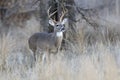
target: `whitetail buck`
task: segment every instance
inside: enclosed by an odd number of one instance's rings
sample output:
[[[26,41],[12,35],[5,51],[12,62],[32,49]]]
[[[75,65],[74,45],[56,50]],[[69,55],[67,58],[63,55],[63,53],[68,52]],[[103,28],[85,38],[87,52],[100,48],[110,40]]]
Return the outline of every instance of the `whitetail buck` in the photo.
[[[64,20],[63,18],[64,16],[67,12],[68,11],[64,9],[60,18],[59,21],[56,21],[51,18],[51,16],[53,16],[56,12],[56,11],[51,14],[49,13],[50,11],[50,7],[48,10],[48,15],[50,19],[49,22],[49,24],[53,26],[54,28],[54,32],[50,33],[43,32],[39,33],[36,33],[34,34],[30,37],[28,43],[29,41],[29,48],[33,51],[35,62],[36,60],[36,51],[38,50],[39,52],[44,54],[44,57],[42,57],[43,61],[44,59],[48,60],[50,56],[50,53],[54,52],[58,53],[60,49],[63,38],[63,32],[65,31],[65,27],[64,25],[67,20],[66,17]]]

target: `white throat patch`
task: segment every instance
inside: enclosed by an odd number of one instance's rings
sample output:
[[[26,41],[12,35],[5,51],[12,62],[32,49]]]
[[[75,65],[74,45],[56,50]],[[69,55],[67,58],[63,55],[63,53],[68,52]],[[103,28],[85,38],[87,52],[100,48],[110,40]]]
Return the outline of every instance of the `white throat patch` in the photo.
[[[63,37],[63,32],[57,32],[56,35],[58,37]]]

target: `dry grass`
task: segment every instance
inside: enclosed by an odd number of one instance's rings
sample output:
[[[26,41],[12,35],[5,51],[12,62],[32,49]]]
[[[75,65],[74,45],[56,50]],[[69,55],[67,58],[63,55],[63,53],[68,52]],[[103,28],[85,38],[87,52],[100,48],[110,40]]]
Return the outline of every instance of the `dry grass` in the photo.
[[[10,35],[10,33],[6,34],[5,36],[5,34],[1,35],[0,42],[0,70],[5,68],[6,62],[7,56],[8,58],[9,53],[11,53],[13,49],[14,49],[16,44],[15,45],[15,41]]]
[[[6,70],[2,72],[0,72],[0,80],[80,80],[78,79],[87,80],[119,80],[119,70],[116,59],[115,60],[115,55],[114,53],[118,51],[116,51],[118,47],[119,46],[113,47],[111,45],[107,46],[104,45],[99,43],[89,48],[87,46],[84,50],[84,53],[86,54],[82,54],[77,56],[76,57],[74,53],[68,53],[68,51],[64,51],[61,53],[56,56],[58,58],[54,58],[54,56],[51,57],[51,62],[52,63],[43,65],[39,62],[37,62],[33,68],[29,68],[26,66],[22,66],[27,64],[24,64],[26,63],[20,65],[19,62],[19,61],[12,62],[13,67],[18,67],[11,70],[9,70],[9,66],[5,65],[7,64],[2,64],[2,66],[5,66]],[[8,35],[5,36],[1,38],[5,40],[3,41],[1,41],[1,56],[4,57],[0,60],[5,60],[1,62],[5,62],[7,58],[8,57],[13,53],[9,54],[13,49],[13,45],[17,45],[17,43],[13,42],[10,41],[11,37]],[[75,56],[73,57],[67,57],[68,55],[72,55],[71,54]],[[15,57],[22,57],[22,55],[19,55]],[[64,54],[64,57],[63,55],[59,55],[62,54]],[[13,57],[11,58],[15,58],[15,59],[17,58]],[[18,65],[19,63],[19,66],[15,66]],[[112,48],[113,50],[113,51],[111,50]],[[16,54],[18,53],[17,51]],[[114,50],[115,48],[115,52]],[[20,54],[22,54],[21,52]]]
[[[61,51],[59,54],[55,55],[57,56],[51,55],[51,62],[50,64],[46,63],[47,64],[41,64],[39,61],[35,63],[34,67],[31,68],[31,64],[33,63],[33,59],[32,54],[28,48],[28,46],[27,42],[28,38],[32,33],[37,32],[39,28],[38,29],[39,26],[34,18],[26,23],[32,25],[26,25],[26,28],[22,29],[18,28],[14,30],[10,29],[8,33],[6,34],[1,34],[0,39],[0,80],[120,80],[120,52],[119,47],[120,49],[120,44],[118,40],[117,43],[118,44],[113,45],[109,43],[107,45],[102,42],[97,42],[93,45],[88,45],[86,46],[84,39],[87,39],[85,35],[86,32],[81,32],[85,30],[81,29],[77,29],[79,33],[77,35],[77,39],[76,39],[79,44],[74,44],[70,42],[67,43],[69,43],[68,48],[69,46],[69,49],[65,51],[66,50]],[[31,24],[36,24],[37,27],[35,27]],[[92,35],[94,32],[91,34]],[[98,35],[93,35],[96,36]]]
[[[72,54],[67,53],[67,51],[64,52],[57,55],[55,59],[55,56],[52,56],[51,63],[49,64],[44,64],[44,65],[39,62],[37,62],[33,68],[29,68],[26,66],[15,66],[18,68],[16,69],[9,70],[9,66],[8,65],[6,71],[0,72],[0,80],[81,80],[79,79],[86,80],[118,80],[120,79],[119,72],[119,68],[116,61],[114,52],[116,51],[110,51],[111,46],[107,47],[102,44],[99,44],[90,49],[91,50],[90,52],[88,48],[86,48],[86,54],[82,54],[71,58],[67,57],[67,56]],[[64,53],[64,56],[60,54],[62,54]],[[17,60],[16,63],[18,63]],[[17,64],[12,64],[15,65]],[[74,56],[74,53],[73,54]]]

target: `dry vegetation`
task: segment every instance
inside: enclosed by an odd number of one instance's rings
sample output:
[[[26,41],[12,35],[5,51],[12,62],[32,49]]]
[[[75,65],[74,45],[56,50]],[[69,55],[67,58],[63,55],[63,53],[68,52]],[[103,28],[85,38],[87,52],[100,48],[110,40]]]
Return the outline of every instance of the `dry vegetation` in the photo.
[[[10,28],[6,35],[6,33],[1,33],[0,36],[0,80],[120,80],[120,44],[119,40],[116,40],[114,44],[112,44],[110,38],[114,32],[115,34],[117,29],[119,29],[119,25],[118,27],[111,26],[107,28],[109,32],[110,35],[107,34],[107,38],[106,36],[105,38],[106,34],[102,34],[94,31],[94,30],[89,27],[88,27],[83,23],[78,24],[76,29],[78,33],[77,35],[77,39],[76,39],[78,44],[74,44],[69,41],[66,40],[67,44],[68,42],[67,48],[68,46],[67,51],[63,49],[60,53],[55,56],[51,54],[51,63],[49,64],[41,64],[39,60],[35,63],[33,67],[31,68],[32,63],[33,65],[33,59],[32,54],[28,47],[27,41],[30,35],[36,32],[38,32],[39,28],[39,25],[37,21],[33,16],[31,19],[26,22],[26,26],[25,28],[21,28],[17,27],[13,29],[14,28]],[[95,43],[92,45],[88,45],[87,43],[89,42]],[[117,30],[117,34],[120,34],[119,32]],[[82,26],[80,28],[79,24],[80,25]],[[116,35],[112,36],[115,37],[115,36]]]

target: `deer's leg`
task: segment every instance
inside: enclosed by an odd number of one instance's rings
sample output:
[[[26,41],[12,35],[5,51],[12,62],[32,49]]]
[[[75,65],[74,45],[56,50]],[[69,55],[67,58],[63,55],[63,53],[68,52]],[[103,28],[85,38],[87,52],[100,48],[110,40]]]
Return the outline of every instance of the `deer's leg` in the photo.
[[[36,60],[36,54],[34,49],[31,49],[32,57],[31,65],[30,66],[31,68],[34,67]]]
[[[34,59],[36,62],[39,58],[39,56],[41,60],[41,57],[40,57],[42,53],[40,49],[38,47],[34,54]]]
[[[32,51],[34,61],[36,62],[36,50],[35,49],[31,49]]]
[[[36,61],[36,53],[33,54],[34,58],[35,63]]]
[[[46,60],[46,56],[45,52],[43,52],[42,59],[42,63],[44,64]]]
[[[46,59],[47,63],[51,62],[50,61],[50,53],[48,52],[46,52],[46,56],[47,54]]]
[[[42,62],[45,63],[49,63],[50,59],[50,57],[49,52],[45,51],[42,57]]]
[[[39,53],[40,58],[40,62],[42,62],[44,54],[41,50]]]
[[[59,53],[61,46],[61,44],[60,44],[57,49],[57,53]]]

